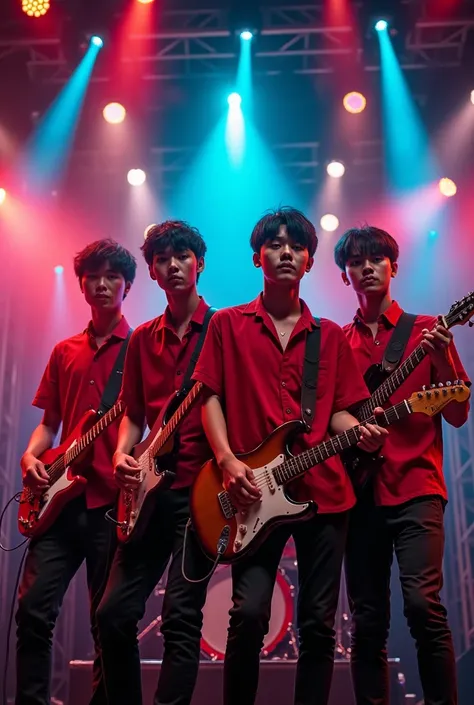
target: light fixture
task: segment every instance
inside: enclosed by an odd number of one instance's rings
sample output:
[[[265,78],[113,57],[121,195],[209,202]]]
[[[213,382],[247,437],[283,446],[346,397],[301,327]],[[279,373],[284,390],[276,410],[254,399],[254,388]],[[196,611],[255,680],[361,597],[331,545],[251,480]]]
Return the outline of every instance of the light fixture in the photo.
[[[113,102],[106,105],[103,110],[103,116],[106,121],[111,124],[118,124],[123,122],[125,118],[126,114],[126,110],[124,106],[117,102]]]
[[[360,113],[365,109],[367,102],[365,97],[361,92],[353,91],[346,94],[343,99],[343,103],[344,107],[349,113],[356,114]]]
[[[446,177],[442,177],[439,182],[439,189],[442,195],[446,197],[451,197],[455,195],[457,191],[457,187],[455,183],[452,179]]]
[[[253,32],[249,30],[242,30],[240,34],[240,38],[245,41],[248,41],[252,40],[253,36]]]
[[[345,171],[345,167],[343,163],[339,161],[334,160],[329,162],[326,169],[329,176],[333,178],[340,178],[344,175]]]
[[[22,0],[22,8],[23,12],[29,16],[38,18],[45,15],[50,8],[50,4],[49,0]]]
[[[237,108],[241,106],[242,100],[241,96],[238,93],[234,92],[228,96],[228,103],[231,108]]]
[[[385,19],[379,19],[375,24],[375,29],[377,32],[381,32],[387,30],[388,26],[388,21]]]
[[[132,186],[140,186],[144,184],[146,180],[146,175],[145,171],[139,168],[135,168],[137,169],[132,169],[128,171],[127,177],[128,183]]]
[[[321,217],[320,224],[321,228],[327,232],[334,232],[339,226],[339,220],[336,215],[330,214],[326,214]]]

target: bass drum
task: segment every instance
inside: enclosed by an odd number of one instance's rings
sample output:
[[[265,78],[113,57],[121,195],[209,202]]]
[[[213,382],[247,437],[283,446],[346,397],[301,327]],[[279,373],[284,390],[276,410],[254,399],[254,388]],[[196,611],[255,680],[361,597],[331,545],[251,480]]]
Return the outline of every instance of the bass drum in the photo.
[[[210,581],[207,593],[207,597],[203,612],[203,623],[201,647],[204,654],[212,660],[222,660],[225,653],[229,620],[229,611],[232,605],[232,589],[231,568],[227,564],[218,567]],[[262,653],[265,657],[272,653],[283,640],[292,627],[294,612],[294,589],[287,579],[284,570],[278,569],[272,600],[270,624],[268,633],[265,637]]]

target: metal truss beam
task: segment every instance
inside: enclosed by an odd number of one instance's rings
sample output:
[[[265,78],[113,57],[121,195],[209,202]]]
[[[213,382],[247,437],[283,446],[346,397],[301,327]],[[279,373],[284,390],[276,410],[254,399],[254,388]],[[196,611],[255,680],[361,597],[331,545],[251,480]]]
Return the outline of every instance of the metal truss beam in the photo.
[[[8,293],[8,282],[0,295],[0,329],[3,333],[0,337],[0,512],[15,492],[17,476],[19,472],[18,461],[18,432],[20,417],[21,371],[21,351],[22,335],[20,321],[15,317],[11,298]],[[11,600],[9,580],[7,578],[11,554],[0,550],[0,622],[5,634]],[[11,547],[13,520],[17,505],[13,503],[5,515],[0,532],[0,542],[7,547]]]
[[[224,10],[165,11],[160,18],[160,31],[129,37],[129,52],[124,61],[137,63],[139,76],[147,81],[227,76],[234,71],[239,52],[238,42],[229,25],[229,17]],[[364,52],[357,33],[352,26],[325,26],[322,6],[301,5],[292,7],[268,7],[261,10],[261,27],[254,45],[253,68],[256,75],[277,75],[281,73],[314,74],[333,72],[341,55],[362,63],[365,69],[371,71],[381,69],[378,63],[364,62]],[[422,17],[407,34],[404,52],[400,59],[402,67],[408,70],[439,66],[452,67],[461,64],[469,34],[474,28],[474,19],[431,21]],[[68,65],[58,37],[47,39],[18,39],[5,37],[0,39],[0,60],[16,52],[26,53],[29,72],[33,82],[61,83],[68,79],[72,68]],[[91,80],[98,82],[109,80],[109,74],[98,69]],[[138,49],[143,46],[148,47],[144,56]]]
[[[447,425],[445,431],[445,456],[448,464],[450,483],[450,500],[447,550],[445,555],[448,599],[457,655],[459,657],[474,646],[474,418],[471,413],[469,419],[461,429],[455,429]]]

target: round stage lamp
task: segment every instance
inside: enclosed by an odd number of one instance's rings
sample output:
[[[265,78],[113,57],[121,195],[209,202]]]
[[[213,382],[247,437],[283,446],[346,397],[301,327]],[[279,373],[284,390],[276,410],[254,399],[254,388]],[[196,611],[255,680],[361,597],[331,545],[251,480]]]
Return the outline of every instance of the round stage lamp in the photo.
[[[240,38],[245,41],[249,41],[252,40],[253,36],[253,33],[249,30],[243,30],[240,34]]]
[[[6,194],[6,190],[4,188],[0,188],[0,207],[5,202],[7,193]]]
[[[106,105],[103,110],[103,116],[106,121],[111,124],[119,124],[123,122],[126,116],[126,110],[124,106],[117,102],[113,102]]]
[[[349,113],[356,114],[360,113],[365,109],[367,102],[365,97],[361,92],[353,91],[346,94],[343,99],[343,103],[344,107]]]
[[[49,0],[22,0],[22,9],[28,16],[37,18],[45,15],[50,8],[50,4]]]
[[[344,175],[345,171],[345,167],[343,163],[334,159],[333,161],[329,162],[326,169],[329,176],[333,178],[340,178]]]
[[[127,177],[128,183],[132,186],[140,186],[144,184],[146,180],[146,173],[142,169],[136,168],[138,169],[132,169],[128,171]]]
[[[63,273],[64,271],[64,267],[61,265],[56,265],[54,268],[55,273],[58,274],[58,275]]]
[[[90,40],[91,44],[99,49],[103,47],[104,43],[103,39],[99,36],[97,35],[93,35]]]
[[[156,224],[151,224],[145,229],[144,234],[144,239],[146,240],[151,231],[155,226],[156,228]]]
[[[339,226],[339,220],[336,215],[330,214],[326,214],[321,217],[320,224],[322,229],[327,232],[334,232]]]
[[[457,187],[454,181],[449,178],[445,177],[440,179],[439,184],[439,189],[442,195],[446,197],[451,197],[455,195],[457,191]]]
[[[375,25],[375,29],[377,32],[381,32],[387,30],[388,26],[388,22],[384,19],[381,19],[377,21]]]
[[[241,106],[242,100],[241,96],[238,93],[234,92],[228,96],[228,103],[231,108],[237,108]]]

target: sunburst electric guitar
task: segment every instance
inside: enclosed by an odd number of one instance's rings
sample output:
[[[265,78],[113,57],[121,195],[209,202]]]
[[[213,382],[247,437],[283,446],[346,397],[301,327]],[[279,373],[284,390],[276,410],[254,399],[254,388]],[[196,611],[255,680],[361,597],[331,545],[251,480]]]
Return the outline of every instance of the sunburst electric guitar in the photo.
[[[359,425],[295,456],[291,455],[288,449],[288,442],[291,436],[304,429],[301,421],[292,421],[279,426],[257,449],[238,457],[253,470],[256,482],[262,493],[261,500],[251,505],[244,511],[239,510],[233,505],[230,495],[223,486],[222,475],[214,459],[204,465],[193,486],[191,497],[191,513],[193,524],[205,552],[213,560],[219,556],[222,563],[231,563],[250,553],[259,547],[271,529],[280,524],[308,517],[315,510],[312,502],[296,503],[285,494],[286,486],[314,466],[358,443],[360,439]],[[470,398],[470,389],[461,382],[456,382],[414,393],[407,399],[387,409],[376,420],[372,417],[366,421],[387,426],[414,413],[422,413],[429,416],[436,415],[451,401],[464,402]]]
[[[154,508],[156,493],[170,486],[174,479],[175,448],[176,432],[180,423],[187,415],[198,399],[203,387],[202,383],[196,382],[186,396],[179,392],[174,393],[169,399],[145,440],[133,448],[132,454],[139,464],[141,480],[137,488],[129,490],[120,490],[117,511],[117,534],[119,542],[126,543],[141,535]]]
[[[39,536],[49,528],[67,503],[83,492],[87,481],[87,463],[94,441],[106,428],[120,417],[124,410],[123,402],[119,401],[107,413],[100,415],[93,410],[88,411],[63,443],[57,447],[44,452],[38,459],[43,462],[50,481],[49,487],[40,493],[36,493],[24,486],[19,503],[18,522],[19,532],[30,538]]]

